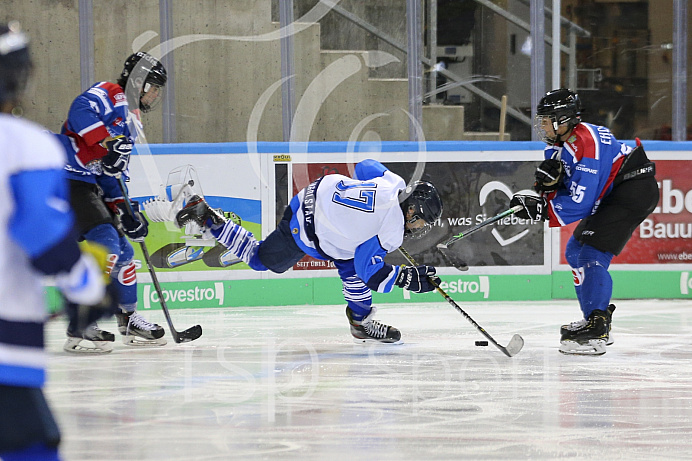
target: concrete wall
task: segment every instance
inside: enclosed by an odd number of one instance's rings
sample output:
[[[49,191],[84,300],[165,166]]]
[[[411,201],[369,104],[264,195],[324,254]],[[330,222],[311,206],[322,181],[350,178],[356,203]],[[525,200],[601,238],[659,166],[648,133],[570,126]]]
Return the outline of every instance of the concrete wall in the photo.
[[[283,137],[280,81],[281,76],[279,26],[272,18],[272,0],[200,0],[172,3],[172,23],[175,94],[173,113],[177,142],[280,141]],[[321,24],[296,23],[295,28],[295,101],[294,140],[347,140],[359,133],[373,139],[408,140],[408,89],[405,77],[405,55],[360,30],[360,39],[340,42],[352,46],[344,51],[321,50]],[[32,52],[36,65],[34,84],[27,99],[25,115],[55,131],[60,129],[72,101],[80,91],[79,0],[6,0],[0,20],[18,19],[32,39]],[[159,0],[114,0],[107,2],[93,2],[94,32],[94,81],[116,81],[127,55],[139,50],[156,53],[160,45]],[[387,33],[405,44],[405,1],[387,0],[386,4],[366,6],[356,2],[351,5],[362,15],[376,23],[383,23],[388,16],[398,18],[385,27]],[[434,123],[436,109],[425,111],[426,139],[460,139],[463,128],[463,111],[439,108],[445,114],[441,123]],[[162,142],[162,110],[143,115],[148,142]],[[331,24],[344,20],[329,12]]]

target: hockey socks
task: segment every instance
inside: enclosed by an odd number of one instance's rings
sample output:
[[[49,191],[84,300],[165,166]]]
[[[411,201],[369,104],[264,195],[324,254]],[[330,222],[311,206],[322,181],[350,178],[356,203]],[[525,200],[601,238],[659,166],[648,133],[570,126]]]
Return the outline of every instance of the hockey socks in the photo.
[[[372,309],[372,303],[371,290],[355,275],[342,279],[343,290],[343,294],[348,306],[351,310],[353,319],[357,320],[361,320],[369,315]]]
[[[255,239],[253,234],[244,228],[230,221],[216,228],[211,227],[210,231],[215,238],[235,255],[253,268],[255,256],[260,243]],[[255,270],[263,270],[259,268]]]
[[[585,319],[588,319],[593,311],[598,310],[605,311],[610,302],[612,294],[612,279],[608,271],[610,263],[614,255],[610,253],[601,251],[588,245],[584,245],[578,259],[579,263],[579,269],[582,277],[580,299],[581,308]]]

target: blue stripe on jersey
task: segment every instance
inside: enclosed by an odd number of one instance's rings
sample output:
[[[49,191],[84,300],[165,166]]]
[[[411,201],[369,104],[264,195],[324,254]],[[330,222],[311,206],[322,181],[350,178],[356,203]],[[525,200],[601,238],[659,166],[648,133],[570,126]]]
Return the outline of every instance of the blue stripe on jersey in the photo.
[[[44,329],[43,322],[24,322],[4,320],[0,318],[0,343],[16,346],[43,348],[44,344]]]
[[[312,257],[321,260],[327,259],[316,249],[308,246],[301,240],[299,232],[292,232],[294,240],[298,246],[303,252]],[[290,221],[290,229],[301,229],[301,224],[297,217],[297,213],[302,205],[298,198],[297,194],[290,202],[290,206],[293,212]]]
[[[382,247],[377,235],[356,247],[354,258],[354,267],[359,278],[364,281],[369,288],[378,292],[387,293],[392,290],[395,278],[396,268],[389,264],[384,262],[384,258],[387,253]]]
[[[0,383],[11,386],[28,387],[34,387],[39,388],[43,386],[45,382],[45,372],[42,368],[22,367],[23,366],[5,365],[0,363]]]
[[[32,259],[42,254],[62,240],[70,233],[74,221],[68,198],[67,184],[63,170],[41,170],[25,171],[12,175],[9,179],[15,202],[15,210],[9,221],[9,234],[26,252]]]

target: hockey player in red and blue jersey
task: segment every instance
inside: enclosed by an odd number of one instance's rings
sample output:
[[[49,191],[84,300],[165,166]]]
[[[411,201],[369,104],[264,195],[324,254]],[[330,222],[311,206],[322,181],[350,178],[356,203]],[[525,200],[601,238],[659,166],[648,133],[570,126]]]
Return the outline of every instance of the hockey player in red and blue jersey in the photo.
[[[116,314],[119,330],[126,345],[165,345],[163,328],[146,320],[136,311],[137,299],[137,284],[133,248],[127,237],[137,242],[148,234],[148,223],[139,211],[137,202],[132,202],[134,215],[128,212],[118,179],[120,175],[127,179],[129,158],[138,133],[141,129],[140,112],[148,112],[161,100],[167,77],[166,70],[160,62],[147,53],[139,52],[128,57],[117,83],[105,82],[96,83],[73,101],[66,120],[58,137],[67,151],[68,161],[65,167],[70,184],[71,204],[75,212],[80,239],[100,243],[109,249],[111,261],[110,275],[113,283],[119,290],[122,313]],[[93,325],[85,331],[75,331],[68,328],[64,350],[71,352],[105,353],[111,351],[114,335]]]
[[[386,255],[400,247],[405,237],[422,238],[442,214],[442,201],[435,187],[429,182],[419,181],[407,186],[404,180],[379,162],[369,159],[356,164],[354,179],[334,173],[319,178],[293,197],[276,229],[265,240],[258,242],[251,233],[208,206],[204,198],[193,196],[175,218],[180,227],[191,221],[195,222],[254,270],[284,273],[307,254],[317,259],[333,261],[342,281],[343,293],[347,304],[346,313],[355,342],[398,343],[401,337],[400,330],[373,319],[376,309],[372,304],[371,290],[388,294],[396,286],[418,293],[432,291],[440,280],[435,275],[437,270],[431,266],[394,266],[383,261]]]
[[[606,127],[581,122],[581,104],[577,94],[567,89],[561,88],[547,93],[538,104],[534,127],[540,139],[548,144],[544,152],[545,159],[536,170],[534,188],[542,196],[514,195],[511,206],[519,204],[525,207],[516,215],[525,219],[548,220],[550,227],[559,227],[581,220],[567,244],[565,256],[572,269],[577,297],[583,314],[583,319],[561,327],[561,352],[568,354],[599,355],[606,353],[606,345],[612,344],[611,323],[615,306],[610,303],[612,292],[612,279],[608,271],[612,258],[621,253],[636,228],[656,207],[659,197],[654,164],[649,161],[639,140],[636,147],[632,148],[618,141]]]

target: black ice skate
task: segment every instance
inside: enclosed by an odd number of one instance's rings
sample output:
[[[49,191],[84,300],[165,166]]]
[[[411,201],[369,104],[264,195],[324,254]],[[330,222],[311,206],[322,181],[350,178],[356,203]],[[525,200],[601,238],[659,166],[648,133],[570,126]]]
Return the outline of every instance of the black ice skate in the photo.
[[[374,306],[368,316],[361,320],[353,320],[353,311],[347,306],[346,313],[350,323],[351,333],[356,343],[374,342],[385,343],[396,343],[400,342],[401,336],[400,331],[394,327],[383,324],[372,318],[377,310]]]
[[[607,311],[597,310],[593,311],[587,320],[580,327],[578,322],[565,326],[564,332],[561,336],[561,344],[559,351],[564,354],[585,355],[600,355],[605,354],[611,326],[611,317],[613,309],[611,310],[609,306]]]
[[[571,331],[575,331],[581,329],[586,325],[587,321],[586,319],[583,319],[561,326],[560,331],[561,337]],[[607,308],[607,310],[609,321],[609,326],[608,337],[606,341],[606,345],[612,345],[614,341],[612,333],[612,315],[616,307],[614,304],[610,304]]]
[[[124,313],[116,314],[119,331],[123,337],[123,344],[131,346],[162,346],[168,342],[162,338],[166,332],[163,328],[156,324],[149,322],[137,312],[128,312]]]
[[[194,222],[202,228],[206,227],[207,220],[211,220],[212,225],[221,225],[225,223],[226,219],[223,214],[224,213],[218,210],[211,208],[203,198],[197,195],[193,195],[189,199],[185,207],[176,214],[176,223],[178,227],[182,228],[189,222]]]
[[[65,351],[72,353],[102,354],[109,353],[112,351],[115,338],[114,334],[100,329],[95,322],[87,327],[82,331],[75,331],[68,327],[67,334],[67,339],[63,347]]]

